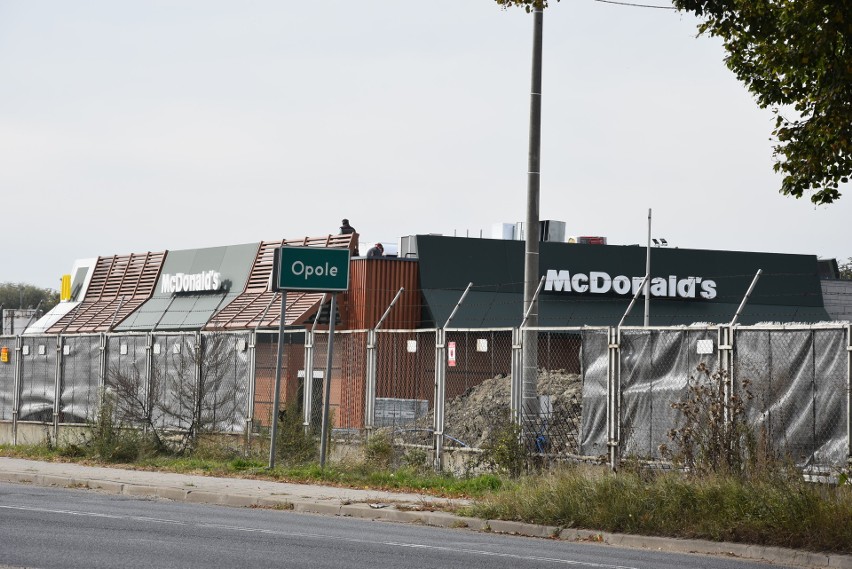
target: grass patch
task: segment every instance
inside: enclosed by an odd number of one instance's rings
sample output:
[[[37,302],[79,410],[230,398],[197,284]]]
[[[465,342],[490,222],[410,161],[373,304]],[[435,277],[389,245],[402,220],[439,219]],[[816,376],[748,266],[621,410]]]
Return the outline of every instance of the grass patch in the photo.
[[[521,479],[499,492],[487,496],[466,510],[464,514],[487,519],[517,520],[531,523],[625,533],[752,543],[823,551],[852,552],[852,487],[805,483],[800,477],[773,476],[760,480],[747,480],[737,476],[714,475],[687,478],[680,473],[621,472],[617,475],[591,467],[567,467],[553,473]]]
[[[322,470],[317,463],[286,465],[267,471],[267,457],[258,453],[247,456],[221,445],[201,446],[195,454],[183,456],[160,454],[141,457],[129,464],[131,468],[225,477],[237,477],[422,493],[450,498],[473,498],[475,503],[457,513],[485,519],[514,520],[564,528],[581,528],[602,531],[738,542],[847,553],[852,553],[852,487],[842,475],[840,485],[806,483],[798,472],[780,467],[735,472],[692,471],[688,476],[681,471],[657,472],[631,467],[614,474],[602,467],[572,466],[518,478],[489,474],[459,477],[435,473],[421,466],[384,467],[380,462],[386,450],[377,445],[368,460],[331,464]],[[115,466],[103,457],[68,452],[60,445],[0,446],[0,455],[41,460],[60,460]]]

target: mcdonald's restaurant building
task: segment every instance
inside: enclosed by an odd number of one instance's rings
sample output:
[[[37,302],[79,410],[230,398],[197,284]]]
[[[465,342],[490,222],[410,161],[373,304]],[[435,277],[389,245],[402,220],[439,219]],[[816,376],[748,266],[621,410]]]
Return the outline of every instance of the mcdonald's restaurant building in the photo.
[[[174,334],[188,332],[229,332],[255,335],[255,414],[269,413],[280,317],[280,294],[272,288],[274,251],[281,246],[331,247],[357,250],[358,234],[277,240],[209,248],[104,256],[75,262],[64,300],[27,329],[24,336],[70,336],[106,333]],[[379,258],[351,257],[348,290],[338,295],[335,319],[337,331],[372,330],[399,292],[398,298],[382,323],[382,329],[410,330],[449,327],[475,330],[519,327],[523,318],[524,242],[508,240],[419,235],[401,238],[397,255]],[[826,303],[825,277],[836,276],[837,269],[808,255],[655,248],[651,249],[650,318],[651,326],[677,326],[695,323],[728,323],[733,319],[757,273],[762,271],[739,316],[738,323],[808,323],[847,318],[852,293],[834,293],[834,302]],[[642,324],[645,311],[642,300],[624,317],[646,271],[645,247],[542,242],[540,252],[539,327],[617,326]],[[341,424],[356,424],[363,419],[363,404],[350,403],[364,387],[364,359],[351,350],[336,351],[332,396]],[[287,293],[284,327],[291,330],[326,329],[329,321],[329,299],[319,292]],[[283,390],[286,398],[295,397],[300,387],[299,371],[304,369],[303,344],[287,347]],[[418,365],[406,366],[406,373],[429,375],[435,348],[418,348]],[[344,385],[334,374],[363,378]],[[493,358],[511,358],[509,351],[489,355],[493,366]],[[385,386],[386,395],[394,397],[394,386]],[[413,397],[430,399],[432,394],[426,391]],[[577,356],[570,366],[580,366]]]

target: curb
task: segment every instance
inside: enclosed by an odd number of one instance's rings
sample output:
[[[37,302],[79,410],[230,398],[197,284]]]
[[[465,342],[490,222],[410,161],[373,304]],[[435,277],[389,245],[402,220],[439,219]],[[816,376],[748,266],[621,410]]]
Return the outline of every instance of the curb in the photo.
[[[209,491],[116,482],[104,480],[13,472],[0,472],[0,482],[53,487],[92,489],[112,494],[233,507],[278,509],[304,513],[336,516],[402,523],[413,523],[449,529],[461,529],[576,542],[596,543],[629,548],[692,554],[703,554],[811,568],[852,569],[852,555],[812,552],[776,547],[691,539],[684,539],[599,532],[588,530],[569,529],[504,520],[484,520],[435,511],[401,510],[389,504],[379,508],[363,503],[346,503],[339,505],[334,503],[271,497],[261,497],[236,493],[223,494]]]

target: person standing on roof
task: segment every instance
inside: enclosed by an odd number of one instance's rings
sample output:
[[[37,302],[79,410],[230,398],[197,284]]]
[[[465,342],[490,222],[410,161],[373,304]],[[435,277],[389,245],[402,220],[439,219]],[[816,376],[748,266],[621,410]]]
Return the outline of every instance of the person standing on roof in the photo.
[[[367,258],[378,258],[383,257],[383,251],[384,251],[382,243],[377,243],[367,251]]]
[[[341,221],[340,234],[343,235],[356,234],[357,232],[355,228],[349,224],[349,220],[345,218]],[[356,236],[353,252],[353,256],[359,256],[359,248]]]

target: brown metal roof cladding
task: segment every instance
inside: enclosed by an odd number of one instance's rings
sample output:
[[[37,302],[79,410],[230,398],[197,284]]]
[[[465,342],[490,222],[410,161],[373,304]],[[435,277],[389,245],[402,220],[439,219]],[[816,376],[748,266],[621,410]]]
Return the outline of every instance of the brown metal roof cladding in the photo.
[[[358,246],[358,233],[343,235],[329,235],[322,237],[306,237],[298,239],[271,241],[265,241],[261,243],[244,292],[213,316],[205,327],[206,330],[219,330],[279,327],[281,294],[271,291],[271,281],[275,249],[284,246],[298,246],[348,248],[352,253]],[[288,292],[285,319],[286,326],[305,324],[318,309],[323,295],[319,293]]]
[[[152,296],[167,252],[145,253],[106,257],[99,257],[83,301],[48,329],[46,333],[79,333],[106,332],[123,320]]]
[[[350,329],[371,329],[375,326],[401,287],[405,289],[397,302],[382,325],[382,329],[409,329],[418,327],[420,316],[420,296],[418,288],[418,262],[413,259],[381,258],[359,258],[352,261],[350,267],[350,290],[347,295],[350,306],[348,324]]]

